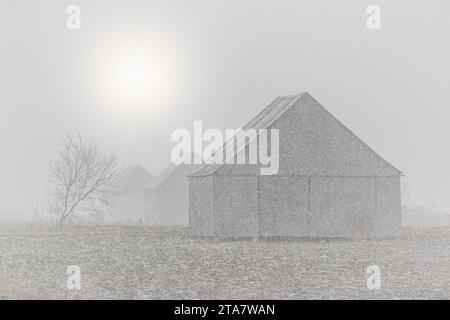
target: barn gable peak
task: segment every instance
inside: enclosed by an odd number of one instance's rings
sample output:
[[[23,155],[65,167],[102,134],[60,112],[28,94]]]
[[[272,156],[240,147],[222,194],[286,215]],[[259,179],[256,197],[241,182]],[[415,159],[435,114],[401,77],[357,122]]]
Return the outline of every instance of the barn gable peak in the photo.
[[[328,118],[333,125],[341,132],[345,132],[349,139],[353,140],[358,147],[366,150],[367,153],[378,162],[382,164],[389,171],[397,174],[401,174],[401,172],[377,153],[325,108],[306,91],[296,95],[282,96],[276,98],[265,108],[245,125],[242,128],[243,130],[254,129],[258,132],[258,130],[272,128],[291,116],[291,111],[299,112],[301,119],[306,110],[315,113],[320,113]],[[226,164],[207,164],[202,166],[197,170],[193,172],[192,176],[207,176],[217,173],[222,168],[226,167]],[[295,122],[292,127],[296,127]]]

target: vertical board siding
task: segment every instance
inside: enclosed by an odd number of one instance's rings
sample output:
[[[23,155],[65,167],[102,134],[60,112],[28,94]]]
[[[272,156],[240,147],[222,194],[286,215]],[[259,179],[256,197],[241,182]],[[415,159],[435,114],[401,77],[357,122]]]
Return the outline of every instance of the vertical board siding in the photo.
[[[305,237],[309,236],[308,214],[308,178],[304,177],[292,177],[264,176],[259,178],[261,183],[260,190],[260,207],[261,236],[266,237]]]
[[[213,201],[215,218],[216,236],[222,238],[258,237],[259,229],[258,194],[258,177],[250,176],[239,177],[233,176],[214,176],[214,197]]]
[[[189,178],[189,195],[190,199],[189,204],[189,229],[192,234],[198,236],[214,236],[213,193],[213,176],[205,176],[207,177]]]

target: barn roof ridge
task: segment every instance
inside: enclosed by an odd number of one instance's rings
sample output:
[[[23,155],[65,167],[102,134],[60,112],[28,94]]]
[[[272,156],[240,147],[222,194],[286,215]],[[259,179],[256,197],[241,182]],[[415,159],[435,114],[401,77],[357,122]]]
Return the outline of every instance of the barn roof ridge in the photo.
[[[299,98],[303,96],[307,92],[303,92],[296,95],[280,96],[276,97],[272,102],[246,124],[242,128],[242,130],[255,129],[257,130],[266,128],[269,126],[285,113],[288,109],[297,102]],[[192,173],[191,176],[205,176],[210,175],[214,173],[225,164],[205,164],[197,170]],[[222,150],[226,150],[228,140],[222,145]],[[233,156],[240,151],[238,150],[233,152]],[[248,143],[247,141],[243,147],[245,147]],[[226,151],[224,155],[227,155]]]
[[[296,104],[301,97],[306,97],[314,101],[315,104],[331,117],[343,128],[353,136],[371,152],[400,174],[402,174],[402,172],[380,155],[366,143],[329,111],[318,102],[313,96],[306,91],[296,95],[278,96],[266,107],[259,113],[249,121],[246,125],[242,127],[242,130],[255,129],[257,130],[257,135],[259,129],[264,129],[269,127],[294,105]],[[219,169],[225,165],[225,160],[223,164],[205,164],[193,172],[190,176],[208,176],[215,173]],[[226,150],[227,141],[222,147],[222,150]],[[234,157],[240,150],[236,150],[233,154]],[[244,147],[249,143],[247,140],[243,147]]]
[[[152,178],[154,177],[151,172],[150,172],[142,165],[138,163],[136,164],[130,165],[126,167],[125,168],[122,172],[122,175],[125,175],[133,172],[138,170],[145,173],[146,174],[150,177]]]
[[[176,170],[177,166],[171,162],[165,167],[165,168],[146,185],[144,189],[146,190],[150,190],[155,188],[159,185]]]
[[[159,172],[157,176],[153,177],[153,179],[146,185],[144,189],[147,190],[151,190],[155,189],[160,185],[168,178],[178,169],[188,166],[190,166],[193,168],[200,166],[196,164],[195,163],[195,159],[200,157],[193,151],[191,153],[191,158],[193,161],[193,163],[189,164],[184,163],[180,164],[175,164],[171,161],[169,164],[164,167],[162,171]]]

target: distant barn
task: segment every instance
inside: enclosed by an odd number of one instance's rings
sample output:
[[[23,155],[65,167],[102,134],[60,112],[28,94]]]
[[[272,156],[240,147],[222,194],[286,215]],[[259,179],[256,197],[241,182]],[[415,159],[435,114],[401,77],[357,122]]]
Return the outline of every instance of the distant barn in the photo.
[[[198,165],[182,164],[178,165],[170,164],[155,178],[145,187],[145,212],[144,223],[148,225],[173,226],[188,226],[189,216],[189,192],[188,175],[200,167]]]
[[[127,168],[121,175],[118,187],[120,194],[111,200],[112,208],[111,212],[104,217],[104,222],[111,224],[133,225],[142,224],[144,212],[144,187],[151,181],[153,177],[145,168],[140,165],[134,165]]]
[[[189,227],[193,235],[222,238],[259,237],[357,238],[393,238],[399,236],[401,225],[400,200],[400,180],[401,172],[381,157],[340,122],[307,93],[277,98],[242,129],[279,129],[280,165],[278,174],[272,176],[260,175],[259,165],[204,165],[190,176]]]

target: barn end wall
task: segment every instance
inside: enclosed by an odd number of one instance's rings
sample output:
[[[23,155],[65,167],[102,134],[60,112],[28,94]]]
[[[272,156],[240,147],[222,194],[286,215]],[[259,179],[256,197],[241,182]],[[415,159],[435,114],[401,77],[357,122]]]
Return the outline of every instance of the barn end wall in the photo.
[[[189,177],[189,229],[191,234],[195,236],[206,236],[210,237],[214,236],[214,223],[213,200],[213,176],[205,176],[203,177]]]

